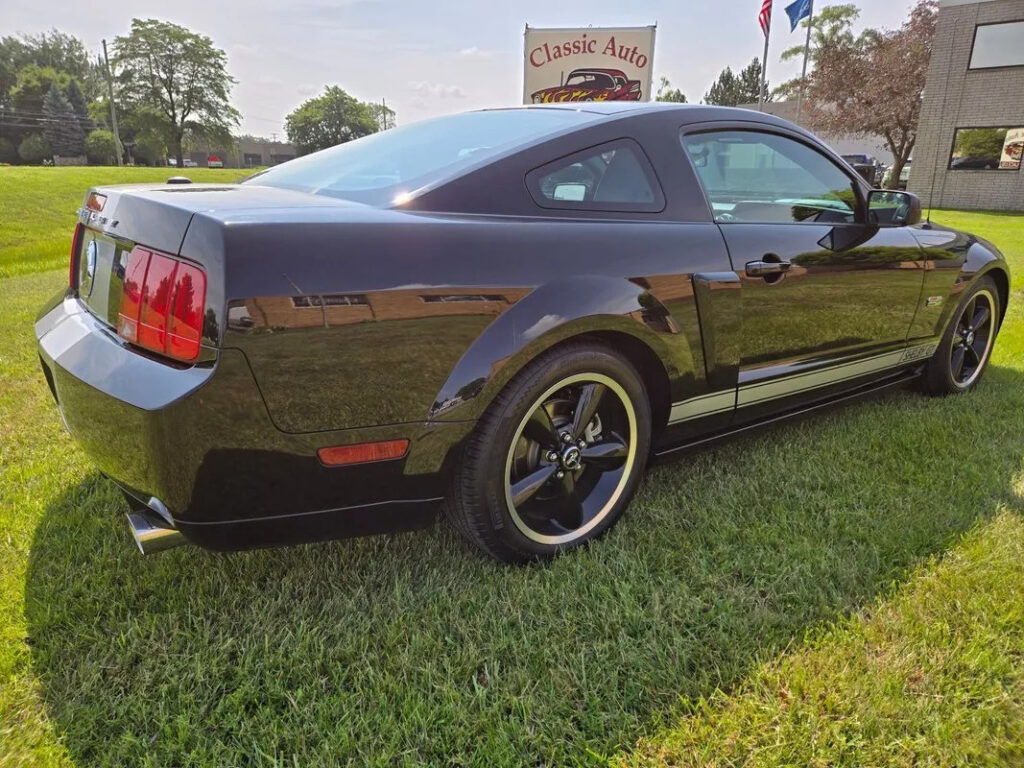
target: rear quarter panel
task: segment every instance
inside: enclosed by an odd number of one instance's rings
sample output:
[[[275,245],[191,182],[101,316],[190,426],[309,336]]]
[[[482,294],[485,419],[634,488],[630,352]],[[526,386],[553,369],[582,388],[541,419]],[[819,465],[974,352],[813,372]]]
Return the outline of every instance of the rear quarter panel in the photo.
[[[376,211],[359,223],[325,221],[323,215],[295,211],[273,217],[233,218],[216,227],[226,252],[227,317],[224,346],[245,352],[276,425],[286,432],[303,432],[378,424],[475,418],[504,381],[533,355],[569,336],[595,330],[618,330],[644,340],[663,360],[674,391],[700,392],[706,378],[691,274],[730,269],[720,234],[714,224],[436,215]],[[203,225],[194,226],[198,243]]]

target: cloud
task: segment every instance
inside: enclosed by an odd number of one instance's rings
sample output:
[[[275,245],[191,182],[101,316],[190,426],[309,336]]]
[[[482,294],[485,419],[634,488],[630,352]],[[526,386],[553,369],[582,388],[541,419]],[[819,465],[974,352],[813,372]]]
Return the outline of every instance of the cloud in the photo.
[[[466,95],[460,86],[456,85],[431,82],[429,81],[418,81],[409,83],[408,89],[415,93],[434,98],[464,98]]]
[[[458,56],[465,58],[476,58],[480,59],[493,57],[494,53],[493,51],[481,49],[473,45],[472,47],[464,48],[458,51]]]

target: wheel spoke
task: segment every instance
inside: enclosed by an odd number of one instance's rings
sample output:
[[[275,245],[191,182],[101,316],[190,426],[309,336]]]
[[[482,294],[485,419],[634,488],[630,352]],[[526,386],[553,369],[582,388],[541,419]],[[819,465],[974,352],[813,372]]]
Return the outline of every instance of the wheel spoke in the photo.
[[[524,427],[523,434],[529,439],[545,447],[554,447],[559,445],[558,433],[544,405],[540,405],[534,411]]]
[[[629,446],[616,435],[599,443],[588,446],[581,451],[585,465],[591,465],[603,472],[614,470],[622,466],[629,454]]]
[[[598,383],[590,383],[582,387],[579,399],[576,405],[571,433],[574,440],[578,440],[582,435],[587,425],[591,422],[606,391],[606,387]]]
[[[951,361],[951,368],[954,379],[959,380],[961,377],[965,360],[965,346],[960,346],[953,350]]]
[[[965,351],[973,360],[973,364],[976,365],[980,363],[982,355],[984,351],[984,344],[978,341],[976,341],[974,345],[965,345]],[[981,346],[981,350],[978,349],[979,345]]]
[[[557,465],[549,464],[541,467],[512,485],[511,492],[513,504],[517,507],[530,499],[552,476],[557,469]]]
[[[553,519],[568,530],[574,530],[583,525],[583,507],[576,490],[575,478],[573,472],[565,472],[564,476],[558,483],[559,497],[556,502],[559,507],[558,511],[553,515]]]
[[[974,296],[965,308],[960,321],[960,325],[965,328],[969,328],[971,320],[974,316],[977,305],[977,296]]]
[[[991,318],[991,313],[989,307],[985,306],[981,306],[976,311],[971,320],[972,327],[976,333],[977,332],[988,323]]]

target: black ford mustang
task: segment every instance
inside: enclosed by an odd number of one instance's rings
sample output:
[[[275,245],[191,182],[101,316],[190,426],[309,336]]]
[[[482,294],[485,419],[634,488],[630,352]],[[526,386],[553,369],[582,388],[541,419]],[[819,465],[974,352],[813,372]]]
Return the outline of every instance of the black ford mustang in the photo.
[[[69,287],[43,309],[36,326],[43,371],[68,427],[100,469],[125,491],[137,540],[144,552],[189,540],[206,547],[229,549],[429,526],[444,500],[455,527],[490,554],[509,562],[544,557],[595,538],[612,525],[628,505],[648,461],[723,435],[873,390],[916,380],[929,395],[963,392],[977,384],[989,358],[1008,297],[1008,268],[996,249],[976,237],[921,222],[920,203],[907,193],[873,191],[838,156],[800,128],[773,117],[741,110],[695,106],[595,104],[472,112],[398,128],[289,162],[236,185],[167,184],[92,188],[85,200],[73,245]]]

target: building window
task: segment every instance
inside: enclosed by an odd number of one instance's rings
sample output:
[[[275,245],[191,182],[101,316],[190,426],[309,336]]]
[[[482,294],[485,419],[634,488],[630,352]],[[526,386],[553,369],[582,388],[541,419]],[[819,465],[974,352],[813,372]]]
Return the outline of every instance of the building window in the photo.
[[[979,25],[976,30],[970,65],[970,69],[980,69],[1002,67],[1024,66],[1024,20],[1015,22]]]
[[[258,153],[244,153],[244,163],[245,167],[254,167],[263,165],[263,161],[262,154]]]
[[[422,301],[426,303],[450,303],[473,302],[505,302],[505,297],[501,295],[469,294],[458,294],[456,295],[425,295],[421,296]]]
[[[1019,171],[1021,167],[1021,159],[1024,152],[1024,128],[987,127],[985,128],[962,128],[956,130],[949,166],[950,170],[1008,170]]]
[[[295,296],[291,297],[293,306],[297,308],[315,308],[337,306],[367,305],[368,301],[365,295],[347,295],[336,294],[332,295],[313,295]]]

